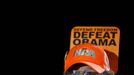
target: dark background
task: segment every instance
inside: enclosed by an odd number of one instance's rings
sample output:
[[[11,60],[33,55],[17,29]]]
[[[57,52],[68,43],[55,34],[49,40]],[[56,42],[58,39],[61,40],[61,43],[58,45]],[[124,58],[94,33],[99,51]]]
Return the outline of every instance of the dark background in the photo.
[[[11,72],[0,72],[0,75],[11,75]]]
[[[133,29],[134,31],[133,24],[133,18],[130,16],[64,16],[64,28],[63,26],[64,34],[63,32],[64,38],[63,37],[64,44],[63,42],[64,46],[64,51],[63,56],[67,50],[69,50],[70,37],[71,29],[75,26],[81,25],[82,26],[90,26],[88,25],[95,26],[115,26],[119,28],[120,30],[120,41],[119,56],[118,71],[116,75],[132,75],[134,74],[133,71],[133,54],[134,56],[133,50],[133,46],[134,48],[133,43],[134,39],[133,36],[134,32]]]

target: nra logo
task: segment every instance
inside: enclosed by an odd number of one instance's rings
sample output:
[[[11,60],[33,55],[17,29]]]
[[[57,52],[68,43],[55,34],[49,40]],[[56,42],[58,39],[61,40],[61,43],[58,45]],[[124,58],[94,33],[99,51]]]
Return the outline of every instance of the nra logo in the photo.
[[[90,56],[94,58],[96,57],[94,50],[90,49],[90,50],[87,48],[82,48],[78,50],[77,49],[74,53],[74,56],[85,56],[83,55],[87,56]]]

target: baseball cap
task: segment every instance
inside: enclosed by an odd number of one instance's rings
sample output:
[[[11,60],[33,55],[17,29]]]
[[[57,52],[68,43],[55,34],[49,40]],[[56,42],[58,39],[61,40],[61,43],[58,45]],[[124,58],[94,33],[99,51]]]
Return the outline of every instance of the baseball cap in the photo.
[[[90,67],[98,73],[101,73],[105,71],[109,71],[110,69],[109,65],[109,61],[107,55],[104,50],[104,49],[98,46],[92,44],[86,43],[85,44],[81,44],[77,45],[70,50],[69,51],[65,58],[64,71],[65,72],[72,66],[75,64],[81,63],[86,65]]]

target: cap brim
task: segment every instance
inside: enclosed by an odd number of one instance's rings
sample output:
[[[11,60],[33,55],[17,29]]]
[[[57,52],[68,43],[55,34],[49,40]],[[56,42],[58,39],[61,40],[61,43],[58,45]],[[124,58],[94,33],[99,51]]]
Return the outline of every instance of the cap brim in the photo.
[[[82,61],[83,62],[79,62],[85,64],[92,68],[94,70],[99,73],[103,73],[105,70],[105,69],[96,64],[90,62]]]
[[[96,64],[89,62],[84,61],[81,61],[77,62],[71,64],[73,65],[70,65],[70,67],[75,64],[80,63],[84,64],[90,67],[98,73],[102,73],[106,70],[105,69]],[[68,68],[69,68],[69,67],[68,66]]]

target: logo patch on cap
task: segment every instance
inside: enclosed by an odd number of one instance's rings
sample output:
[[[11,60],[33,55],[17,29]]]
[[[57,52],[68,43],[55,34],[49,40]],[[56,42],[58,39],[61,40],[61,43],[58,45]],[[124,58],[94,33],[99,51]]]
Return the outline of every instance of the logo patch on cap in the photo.
[[[74,54],[74,56],[90,56],[94,58],[96,57],[94,50],[86,48],[80,48],[80,49],[75,51]]]

